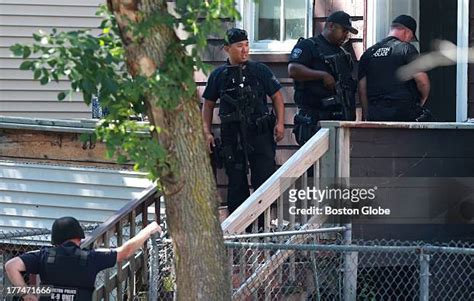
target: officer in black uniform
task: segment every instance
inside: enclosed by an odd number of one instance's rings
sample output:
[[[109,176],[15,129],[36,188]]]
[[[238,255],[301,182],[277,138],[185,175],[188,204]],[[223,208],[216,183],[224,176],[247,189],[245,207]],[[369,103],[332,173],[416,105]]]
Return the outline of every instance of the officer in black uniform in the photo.
[[[81,239],[85,237],[79,222],[74,217],[62,217],[54,221],[52,228],[52,243],[55,247],[46,247],[36,251],[26,253],[7,262],[5,268],[9,279],[13,286],[20,287],[26,286],[21,273],[25,272],[40,275],[41,285],[53,288],[50,296],[42,296],[39,300],[62,300],[91,301],[96,275],[102,270],[112,267],[118,262],[123,261],[133,255],[153,233],[161,231],[160,226],[155,222],[151,223],[123,245],[115,249],[108,249],[86,250],[79,247]],[[22,300],[38,300],[35,295],[25,295]]]
[[[262,63],[249,61],[249,43],[246,30],[232,28],[227,31],[224,49],[228,55],[228,59],[225,64],[217,68],[210,74],[207,85],[203,94],[204,102],[202,111],[204,132],[206,137],[210,152],[214,151],[215,141],[211,131],[213,112],[217,100],[220,100],[219,111],[219,116],[221,120],[221,130],[220,134],[222,142],[219,152],[224,162],[224,166],[228,179],[227,203],[230,214],[250,195],[247,174],[250,168],[252,188],[257,189],[275,170],[275,153],[276,143],[282,139],[284,134],[284,107],[283,98],[280,91],[281,85],[268,67]],[[276,118],[268,109],[267,96],[271,98],[276,114]]]
[[[421,108],[429,97],[430,83],[427,74],[423,72],[415,74],[412,80],[402,81],[397,77],[397,70],[418,57],[420,52],[409,42],[417,41],[416,34],[417,23],[413,18],[407,15],[401,15],[393,20],[390,33],[386,38],[367,49],[361,58],[359,66],[359,95],[363,111],[363,119],[370,121],[430,121],[429,112]]]
[[[299,109],[294,121],[295,125],[294,134],[299,145],[304,144],[318,129],[318,120],[355,120],[355,98],[356,82],[352,77],[352,60],[350,55],[341,47],[348,37],[349,32],[355,34],[359,32],[352,26],[349,15],[342,11],[337,11],[328,16],[322,33],[315,37],[300,40],[293,49],[290,55],[288,69],[289,76],[294,79],[294,100]]]

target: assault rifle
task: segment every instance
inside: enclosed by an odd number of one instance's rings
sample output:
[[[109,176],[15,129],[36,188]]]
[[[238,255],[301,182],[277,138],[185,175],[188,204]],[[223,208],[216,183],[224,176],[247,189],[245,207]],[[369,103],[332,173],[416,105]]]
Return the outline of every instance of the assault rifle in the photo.
[[[220,116],[222,123],[238,122],[239,126],[239,147],[243,149],[245,164],[245,170],[247,174],[249,170],[248,155],[254,149],[249,145],[247,136],[248,126],[250,123],[250,117],[254,112],[254,105],[250,96],[251,88],[250,86],[245,86],[243,78],[242,67],[241,65],[235,65],[231,66],[228,66],[226,71],[232,80],[233,86],[225,90],[220,99],[235,108],[235,112],[225,115]],[[237,96],[235,98],[229,95],[230,93]]]

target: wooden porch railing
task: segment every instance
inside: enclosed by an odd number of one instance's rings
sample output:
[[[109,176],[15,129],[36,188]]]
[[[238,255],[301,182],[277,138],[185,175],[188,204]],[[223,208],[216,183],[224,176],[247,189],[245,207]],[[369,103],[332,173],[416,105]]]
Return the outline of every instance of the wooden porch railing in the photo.
[[[234,212],[222,223],[222,228],[225,234],[238,234],[243,232],[249,225],[253,225],[252,230],[258,229],[259,215],[263,214],[264,226],[264,232],[269,232],[272,215],[272,208],[276,208],[276,212],[278,223],[278,229],[282,231],[285,212],[290,206],[287,190],[295,188],[302,189],[312,186],[316,189],[322,186],[325,180],[349,178],[349,160],[350,146],[348,129],[332,127],[333,128],[322,128],[286,162]],[[265,261],[257,267],[249,277],[239,277],[242,281],[233,295],[234,300],[243,300],[255,292],[256,284],[261,282],[266,277],[280,268],[283,263],[289,259],[291,264],[294,260],[292,251],[284,250],[271,255],[265,253]],[[303,214],[297,217],[293,214],[288,214],[289,223],[288,230],[294,230],[297,222],[302,230],[308,230],[317,228],[327,221],[327,217],[323,215],[309,215]],[[315,200],[309,201],[303,197],[298,204],[299,209],[317,208],[319,203]],[[291,236],[285,243],[304,243],[301,237]],[[312,179],[308,176],[308,172],[312,167]],[[230,258],[231,263],[233,255],[229,252]],[[242,265],[239,270],[243,270]]]
[[[155,219],[159,224],[160,220],[160,199],[161,195],[157,193],[157,187],[153,185],[145,190],[136,198],[123,207],[90,234],[81,244],[81,248],[103,247],[107,248],[113,245],[119,246],[123,243],[124,237],[132,237],[138,232],[136,226],[141,222],[143,228],[148,224],[149,208],[154,204],[155,213]],[[94,300],[109,300],[111,296],[111,292],[116,289],[116,295],[114,299],[120,301],[124,299],[125,294],[128,300],[132,300],[136,293],[135,283],[146,284],[148,280],[148,270],[147,266],[148,258],[148,253],[145,247],[141,253],[137,256],[133,256],[127,262],[118,264],[116,274],[112,275],[111,270],[105,270],[105,276],[104,283],[96,288],[93,296]]]

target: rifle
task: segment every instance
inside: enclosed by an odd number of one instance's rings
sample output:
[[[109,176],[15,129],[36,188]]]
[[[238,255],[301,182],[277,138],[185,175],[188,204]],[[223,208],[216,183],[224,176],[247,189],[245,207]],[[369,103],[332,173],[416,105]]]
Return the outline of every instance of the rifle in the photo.
[[[220,116],[222,123],[237,122],[239,123],[240,145],[243,150],[245,163],[245,170],[247,175],[249,170],[248,156],[249,152],[253,151],[252,147],[248,144],[247,135],[247,127],[250,122],[250,116],[255,112],[250,98],[245,96],[251,92],[251,86],[244,86],[242,68],[242,66],[238,65],[236,66],[229,66],[227,70],[229,72],[236,68],[237,74],[236,79],[234,76],[234,87],[224,90],[224,92],[221,96],[221,101],[227,102],[235,108],[235,112],[225,115]],[[229,95],[229,92],[236,92],[237,97],[235,99]],[[232,75],[235,75],[235,70]]]
[[[324,56],[324,60],[326,64],[331,68],[332,73],[336,75],[336,84],[335,86],[336,94],[332,96],[325,98],[321,100],[323,107],[329,107],[338,105],[342,107],[342,112],[337,112],[343,120],[352,120],[353,117],[351,113],[350,94],[349,94],[351,89],[346,85],[344,85],[338,62],[342,58],[341,54],[334,54],[336,55]]]

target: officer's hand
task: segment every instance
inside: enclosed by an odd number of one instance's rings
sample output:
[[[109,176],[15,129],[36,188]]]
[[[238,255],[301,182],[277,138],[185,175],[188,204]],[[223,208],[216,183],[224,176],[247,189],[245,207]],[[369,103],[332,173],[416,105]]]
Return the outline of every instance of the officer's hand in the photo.
[[[274,138],[276,142],[278,142],[282,140],[284,136],[284,124],[282,123],[278,123],[275,125],[274,132]]]
[[[326,88],[332,91],[336,90],[335,89],[335,86],[336,82],[333,76],[330,74],[326,72],[324,76],[323,77],[323,83],[325,87]]]
[[[157,223],[156,221],[155,221],[148,225],[147,225],[145,229],[148,231],[149,235],[151,235],[155,233],[160,232],[160,234],[162,230],[161,228]]]
[[[24,295],[22,296],[22,300],[27,301],[37,301],[39,300],[37,296],[29,294],[28,295]]]
[[[214,136],[211,134],[205,134],[206,144],[208,148],[208,152],[211,154],[212,153],[212,149],[217,145],[215,145]]]

